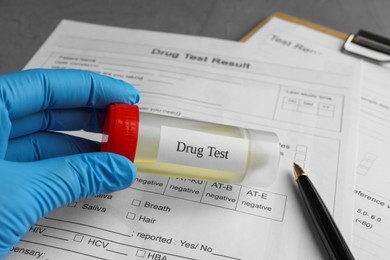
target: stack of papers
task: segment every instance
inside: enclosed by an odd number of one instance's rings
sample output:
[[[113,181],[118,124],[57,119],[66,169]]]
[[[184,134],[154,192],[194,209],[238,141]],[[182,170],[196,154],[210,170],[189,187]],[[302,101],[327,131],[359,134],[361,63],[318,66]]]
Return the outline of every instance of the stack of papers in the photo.
[[[390,165],[388,158],[390,151],[389,145],[390,139],[390,72],[388,68],[375,64],[361,61],[362,70],[358,77],[361,85],[360,108],[355,114],[360,114],[359,134],[358,141],[359,145],[356,166],[349,171],[354,171],[356,178],[354,192],[355,198],[354,215],[351,221],[353,229],[352,251],[356,259],[388,259],[390,252],[388,245],[390,241],[390,226],[388,222],[390,218],[390,176],[388,172]],[[276,49],[291,57],[300,56],[302,60],[307,56],[331,57],[344,56],[340,51],[344,42],[339,39],[298,24],[275,17],[260,30],[244,43],[258,49]],[[291,42],[289,46],[284,43]]]
[[[300,164],[310,176],[347,240],[353,242],[355,254],[365,256],[357,238],[369,239],[367,235],[386,224],[386,217],[368,207],[372,205],[384,210],[389,207],[383,194],[373,194],[370,188],[385,188],[389,183],[382,171],[386,163],[381,161],[379,143],[388,140],[382,121],[386,117],[377,113],[390,107],[385,104],[383,81],[377,77],[361,79],[361,70],[380,72],[375,68],[364,67],[360,61],[338,53],[325,43],[319,46],[308,33],[305,38],[291,30],[286,32],[280,27],[260,30],[247,44],[207,38],[119,28],[63,20],[25,68],[84,69],[122,79],[136,86],[141,94],[140,110],[144,112],[180,117],[241,127],[275,132],[280,140],[281,157],[279,171],[268,173],[276,176],[276,180],[267,187],[255,186],[256,180],[249,178],[239,185],[178,178],[172,178],[140,173],[131,187],[118,192],[97,196],[71,204],[52,213],[30,228],[29,232],[11,252],[9,259],[168,259],[250,260],[255,259],[322,259],[326,255],[303,206],[292,174],[293,162]],[[361,93],[361,84],[378,84],[378,90],[372,86]],[[361,206],[354,207],[355,197],[360,199]],[[88,138],[100,138],[86,133],[79,133]],[[359,114],[366,115],[361,121],[359,130]],[[368,123],[372,118],[378,126]],[[356,175],[356,164],[360,167]]]

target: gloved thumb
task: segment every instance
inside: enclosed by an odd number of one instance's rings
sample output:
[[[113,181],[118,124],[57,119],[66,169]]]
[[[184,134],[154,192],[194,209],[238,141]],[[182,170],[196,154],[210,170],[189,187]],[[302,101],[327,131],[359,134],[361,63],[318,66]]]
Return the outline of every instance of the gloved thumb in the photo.
[[[32,162],[21,162],[0,161],[0,180],[0,202],[0,258],[6,254],[17,243],[33,224],[53,210],[83,198],[94,195],[111,192],[128,187],[135,179],[136,168],[129,160],[122,156],[110,153],[86,153]]]

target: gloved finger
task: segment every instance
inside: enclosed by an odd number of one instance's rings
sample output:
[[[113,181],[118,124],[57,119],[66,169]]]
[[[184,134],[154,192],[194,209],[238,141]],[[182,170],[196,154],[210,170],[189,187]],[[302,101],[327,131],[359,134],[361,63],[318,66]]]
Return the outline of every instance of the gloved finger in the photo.
[[[38,132],[36,133],[16,138],[10,140],[8,146],[5,156],[5,160],[25,162],[47,159],[49,158],[58,157],[82,153],[96,152],[100,150],[100,143],[82,138],[61,133],[53,132]]]
[[[0,136],[0,159],[2,159],[3,158],[7,148],[9,135],[11,130],[11,124],[10,120],[4,120],[4,118],[8,118],[8,114],[6,110],[4,109],[2,109],[2,105],[0,102],[0,127],[1,131]]]
[[[136,170],[134,166],[128,159],[119,155],[108,153],[90,153],[25,163],[20,163],[5,161],[0,161],[1,170],[0,175],[0,190],[3,197],[0,204],[0,225],[1,229],[0,236],[0,256],[4,255],[17,243],[33,224],[53,210],[83,198],[94,195],[116,191],[127,187],[134,181]]]
[[[4,75],[0,77],[1,86],[2,92],[3,102],[6,102],[9,115],[11,119],[20,117],[46,109],[61,108],[91,107],[98,108],[106,107],[109,103],[136,103],[139,99],[139,94],[137,90],[129,84],[123,81],[91,72],[76,70],[33,69]]]
[[[10,138],[13,138],[29,134],[40,131],[50,130],[65,131],[84,130],[90,132],[102,132],[106,110],[104,109],[78,108],[80,109],[45,110],[20,118],[12,120],[12,126],[10,134]]]

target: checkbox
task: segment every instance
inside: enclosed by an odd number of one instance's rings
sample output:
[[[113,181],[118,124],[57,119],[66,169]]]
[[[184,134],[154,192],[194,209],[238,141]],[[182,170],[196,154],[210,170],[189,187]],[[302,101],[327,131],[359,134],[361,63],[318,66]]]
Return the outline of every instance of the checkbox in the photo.
[[[297,145],[296,148],[296,152],[301,153],[306,153],[307,151],[307,146],[301,145]]]
[[[66,206],[69,207],[74,207],[72,208],[76,207],[77,203],[78,202],[73,202],[75,203],[71,203]]]
[[[78,242],[82,242],[82,241],[84,237],[83,235],[76,234],[73,240],[73,241]]]
[[[367,168],[359,167],[357,169],[357,173],[361,175],[366,175],[368,171],[368,169]]]
[[[305,161],[306,159],[306,155],[305,154],[301,154],[297,153],[296,155],[295,153],[295,161]]]
[[[367,153],[364,158],[366,160],[371,161],[375,161],[377,158],[377,156],[373,154]]]
[[[128,219],[134,220],[136,216],[136,214],[129,212],[128,212],[126,216],[127,220]]]
[[[364,160],[359,163],[359,167],[368,168],[370,168],[372,165],[372,161],[366,160]]]
[[[132,202],[132,205],[135,206],[139,207],[141,203],[141,201],[136,199],[135,198]]]
[[[143,250],[138,249],[136,253],[136,256],[142,258],[144,258],[146,254],[146,252],[147,251]]]

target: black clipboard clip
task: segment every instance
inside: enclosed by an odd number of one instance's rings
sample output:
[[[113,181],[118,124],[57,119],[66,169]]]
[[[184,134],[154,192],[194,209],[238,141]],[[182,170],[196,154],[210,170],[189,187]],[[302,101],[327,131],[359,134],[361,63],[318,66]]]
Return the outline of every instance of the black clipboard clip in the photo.
[[[351,55],[356,56],[375,63],[380,64],[390,63],[390,39],[362,30],[359,30],[357,34],[351,34],[344,43],[342,47],[342,51]]]

